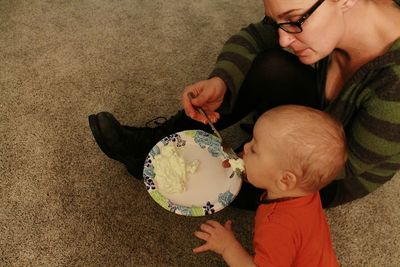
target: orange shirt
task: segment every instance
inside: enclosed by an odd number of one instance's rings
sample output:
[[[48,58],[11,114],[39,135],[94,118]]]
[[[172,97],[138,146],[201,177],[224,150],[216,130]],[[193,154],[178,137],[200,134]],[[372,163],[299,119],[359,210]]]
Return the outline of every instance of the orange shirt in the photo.
[[[260,205],[257,210],[255,220],[255,225],[253,243],[255,253],[254,262],[259,266],[291,266],[324,267],[339,266],[332,244],[329,229],[324,212],[321,205],[319,192],[302,197],[279,202],[274,202]]]

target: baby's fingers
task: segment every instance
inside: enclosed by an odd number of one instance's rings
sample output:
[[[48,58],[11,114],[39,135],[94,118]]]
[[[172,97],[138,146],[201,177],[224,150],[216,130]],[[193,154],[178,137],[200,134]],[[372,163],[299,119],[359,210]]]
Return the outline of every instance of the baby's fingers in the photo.
[[[208,115],[208,116],[212,123],[216,123],[220,118],[220,114],[217,112],[213,112],[209,114]]]
[[[194,232],[194,235],[198,238],[203,240],[206,241],[209,239],[210,235],[207,233],[199,231],[195,231],[197,232]]]
[[[209,250],[210,250],[210,249],[207,243],[202,245],[198,247],[197,247],[192,250],[194,253],[198,253],[205,252]]]
[[[210,249],[208,243],[206,243],[202,245],[193,249],[194,254],[195,253],[199,253],[207,251]],[[199,231],[197,231],[193,234],[198,238],[207,241],[209,239],[210,235],[207,233]]]
[[[210,221],[211,220],[207,221],[207,222],[200,225],[200,229],[204,232],[211,234],[211,233],[214,229],[215,226],[214,221]]]

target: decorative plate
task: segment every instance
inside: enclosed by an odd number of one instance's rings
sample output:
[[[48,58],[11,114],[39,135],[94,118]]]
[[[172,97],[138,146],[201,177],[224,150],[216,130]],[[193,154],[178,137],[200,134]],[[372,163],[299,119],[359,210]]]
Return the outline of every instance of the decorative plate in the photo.
[[[223,168],[222,163],[225,159],[219,139],[213,135],[200,130],[190,130],[172,134],[164,138],[155,145],[149,153],[146,159],[143,172],[144,182],[151,197],[161,206],[165,209],[180,215],[191,216],[203,216],[214,213],[221,210],[230,204],[234,199],[241,188],[242,180],[238,173],[229,168]],[[180,155],[184,158],[185,162],[190,162],[198,159],[200,163],[196,172],[192,174],[188,174],[188,180],[186,186],[186,191],[179,193],[167,193],[157,188],[153,164],[154,156],[160,154],[160,148],[172,143],[176,146]]]

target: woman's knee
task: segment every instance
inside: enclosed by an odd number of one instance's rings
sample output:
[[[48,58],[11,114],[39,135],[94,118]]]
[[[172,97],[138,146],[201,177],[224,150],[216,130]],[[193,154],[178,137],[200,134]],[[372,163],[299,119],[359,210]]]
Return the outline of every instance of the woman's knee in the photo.
[[[254,105],[261,110],[274,106],[284,104],[298,104],[310,106],[319,106],[316,78],[316,72],[311,66],[305,65],[294,55],[282,49],[270,49],[258,55],[252,65],[240,90],[244,98],[253,99],[257,100]]]
[[[300,62],[300,60],[294,55],[282,49],[270,49],[263,52],[256,57],[252,65],[251,69],[249,73],[254,72],[254,75],[261,76],[267,79],[283,79],[287,80],[290,76],[299,77],[304,77],[304,73],[306,75],[313,76],[314,72],[313,68]]]

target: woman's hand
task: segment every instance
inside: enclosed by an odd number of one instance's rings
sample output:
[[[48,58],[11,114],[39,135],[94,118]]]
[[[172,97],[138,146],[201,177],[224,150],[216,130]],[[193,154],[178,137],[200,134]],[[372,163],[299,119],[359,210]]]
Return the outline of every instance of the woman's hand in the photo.
[[[185,111],[186,115],[197,121],[207,124],[206,118],[195,110],[195,107],[201,107],[208,116],[212,122],[216,122],[220,118],[220,114],[214,111],[220,107],[223,101],[227,88],[224,81],[218,77],[214,77],[207,80],[203,80],[188,86],[184,90],[182,97],[182,104]],[[188,95],[189,91],[193,93],[195,97],[191,101]]]

